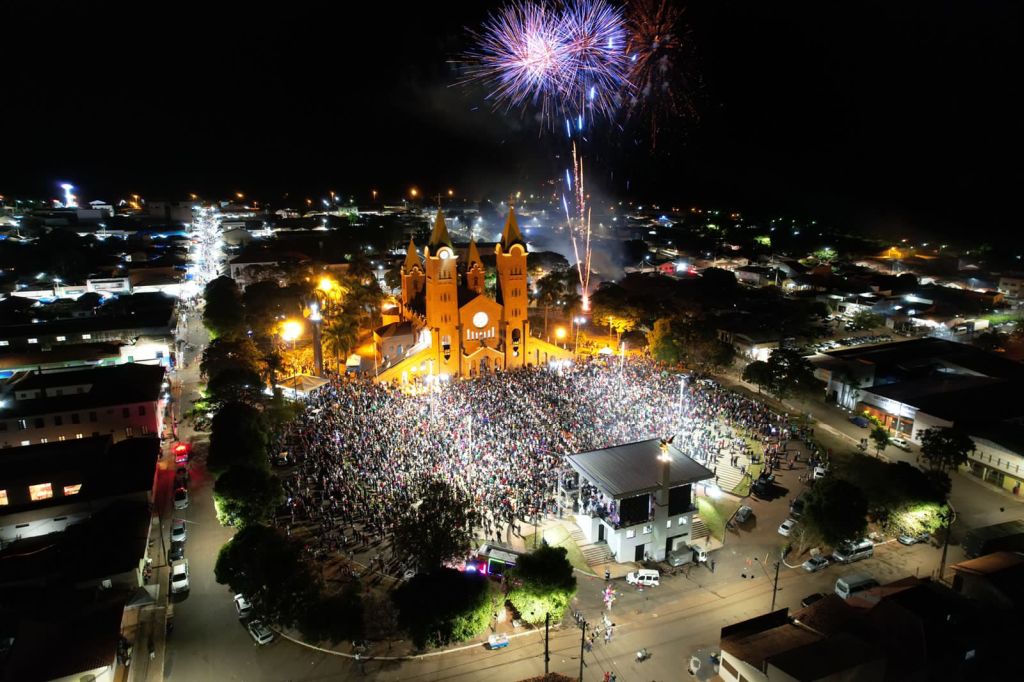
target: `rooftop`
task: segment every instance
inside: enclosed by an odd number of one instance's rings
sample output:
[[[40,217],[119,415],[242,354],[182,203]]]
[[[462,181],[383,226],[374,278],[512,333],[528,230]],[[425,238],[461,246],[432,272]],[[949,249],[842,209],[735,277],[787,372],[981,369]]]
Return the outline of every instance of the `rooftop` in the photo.
[[[912,406],[925,413],[955,422],[990,421],[1024,415],[1024,405],[1018,399],[1024,389],[1024,381],[1011,381],[995,378],[949,374],[940,374],[925,378],[891,384],[879,385],[864,390],[872,394]]]
[[[0,419],[83,410],[88,410],[109,406],[159,401],[164,377],[164,368],[158,365],[147,365],[136,363],[126,363],[121,365],[49,372],[36,371],[16,376],[0,388],[4,394],[5,404],[0,410]]]
[[[990,377],[1003,378],[1024,378],[1024,365],[1000,356],[969,345],[932,337],[830,351],[826,354],[831,357],[886,368],[918,368],[931,365],[952,365]]]
[[[657,491],[661,487],[660,438],[646,440],[567,456],[568,463],[584,477],[598,485],[606,492],[616,498],[623,498]],[[714,478],[713,472],[690,458],[671,443],[667,448],[671,459],[669,477],[669,488]]]

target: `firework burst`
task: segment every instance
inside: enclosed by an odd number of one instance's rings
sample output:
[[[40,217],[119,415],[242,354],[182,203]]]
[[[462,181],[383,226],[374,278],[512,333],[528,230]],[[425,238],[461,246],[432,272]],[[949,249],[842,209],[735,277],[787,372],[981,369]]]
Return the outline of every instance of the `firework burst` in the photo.
[[[475,48],[467,55],[470,64],[465,81],[480,83],[490,90],[489,97],[497,108],[511,109],[531,105],[539,108],[542,118],[550,124],[562,119],[581,120],[596,113],[611,117],[617,107],[623,90],[628,88],[627,74],[629,67],[626,51],[628,38],[621,9],[603,0],[574,0],[558,6],[532,0],[510,3],[490,16],[478,34]]]
[[[629,64],[628,79],[634,88],[622,98],[627,117],[646,118],[649,124],[653,147],[660,123],[666,119],[682,115],[696,117],[696,110],[687,94],[690,90],[685,67],[692,62],[690,42],[686,38],[682,18],[683,11],[668,0],[633,0],[627,5],[626,24],[628,37],[627,50]]]

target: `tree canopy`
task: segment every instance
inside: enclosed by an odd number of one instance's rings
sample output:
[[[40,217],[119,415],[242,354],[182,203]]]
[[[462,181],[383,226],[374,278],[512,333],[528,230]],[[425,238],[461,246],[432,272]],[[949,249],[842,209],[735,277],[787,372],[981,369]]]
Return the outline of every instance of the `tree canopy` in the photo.
[[[231,467],[217,478],[214,486],[213,495],[218,521],[223,525],[242,528],[248,525],[266,523],[272,518],[277,507],[283,502],[284,494],[279,478],[267,469],[243,465],[237,465]]]
[[[890,440],[888,431],[882,425],[875,425],[871,430],[869,436],[875,446],[876,454],[880,455],[886,448],[889,444]]]
[[[970,453],[976,449],[975,443],[967,434],[952,428],[931,428],[924,431],[921,437],[921,455],[928,463],[931,468],[943,472],[956,469],[967,463]]]
[[[479,634],[486,628],[494,614],[495,606],[490,594],[492,586],[486,577],[475,574],[464,573],[450,568],[440,568],[431,572],[418,574],[395,591],[394,599],[399,611],[399,624],[409,635],[414,644],[420,648],[429,645],[437,646],[466,640]]]
[[[238,401],[224,404],[213,418],[207,468],[217,475],[236,465],[263,468],[268,467],[268,437],[261,412],[253,406]]]
[[[833,545],[856,538],[863,534],[867,526],[868,503],[866,497],[859,487],[843,479],[833,476],[827,476],[817,481],[807,496],[802,521],[813,527],[826,543]]]
[[[577,589],[577,585],[572,566],[567,558],[567,550],[562,547],[553,547],[546,544],[533,552],[520,556],[516,565],[509,573],[508,580],[510,587],[507,598],[523,620],[534,624],[544,622],[547,613],[555,623],[561,619]]]
[[[689,367],[704,371],[708,371],[731,365],[735,356],[733,347],[717,338],[711,325],[705,324],[695,318],[676,317],[672,318],[661,318],[655,321],[652,331],[646,334],[652,356],[657,360],[671,364],[684,363]]]
[[[394,528],[394,546],[402,548],[415,558],[421,571],[429,571],[452,559],[465,556],[471,547],[473,528],[476,524],[477,516],[469,497],[440,479],[433,479],[423,487],[420,501],[406,510]]]
[[[245,324],[239,291],[234,281],[228,277],[222,276],[208,282],[204,290],[204,299],[203,322],[213,337],[235,337],[245,335]]]
[[[254,523],[242,529],[220,549],[215,566],[215,577],[218,583],[228,585],[237,593],[244,593],[260,614],[274,622],[289,626],[300,621],[308,607],[318,599],[318,585],[308,566],[302,559],[301,543],[286,537],[281,531]]]

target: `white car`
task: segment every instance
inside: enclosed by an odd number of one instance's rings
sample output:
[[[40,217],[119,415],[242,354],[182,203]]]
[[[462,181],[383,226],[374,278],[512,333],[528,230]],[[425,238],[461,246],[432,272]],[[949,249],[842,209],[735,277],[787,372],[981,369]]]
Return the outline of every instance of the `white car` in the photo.
[[[813,472],[813,479],[817,480],[824,477],[827,473],[826,467],[816,466]]]
[[[802,564],[803,569],[808,572],[817,572],[827,567],[830,562],[825,556],[818,556],[812,557]]]
[[[910,450],[910,446],[909,442],[902,438],[895,437],[890,439],[890,443],[899,449],[909,452]]]
[[[793,529],[797,524],[797,521],[792,519],[787,519],[778,527],[778,532],[780,535],[788,537],[791,533]]]
[[[184,519],[173,519],[172,521],[170,535],[171,542],[185,542],[187,534],[186,527],[186,523]]]
[[[239,618],[244,619],[250,616],[252,612],[252,604],[241,594],[236,594],[234,598],[234,604]]]
[[[189,591],[189,575],[188,560],[184,559],[171,564],[171,585],[170,589],[172,594]]]
[[[249,633],[258,645],[264,645],[270,643],[274,638],[273,632],[264,624],[258,620],[254,620],[249,622],[247,629]]]

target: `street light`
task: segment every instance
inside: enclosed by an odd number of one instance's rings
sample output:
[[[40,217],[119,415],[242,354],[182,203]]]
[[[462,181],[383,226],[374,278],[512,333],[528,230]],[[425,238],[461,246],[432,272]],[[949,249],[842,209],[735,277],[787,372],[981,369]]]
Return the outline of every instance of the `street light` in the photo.
[[[280,334],[282,339],[287,342],[293,342],[301,336],[303,328],[302,323],[296,320],[286,320],[281,326],[281,330]]]
[[[560,342],[564,341],[567,334],[565,328],[560,326],[555,329],[555,333],[556,339]]]

